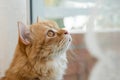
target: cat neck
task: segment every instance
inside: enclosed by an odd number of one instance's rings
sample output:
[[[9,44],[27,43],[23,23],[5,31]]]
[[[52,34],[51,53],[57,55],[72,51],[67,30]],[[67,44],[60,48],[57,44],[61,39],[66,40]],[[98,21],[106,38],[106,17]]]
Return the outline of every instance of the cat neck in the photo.
[[[22,47],[18,44],[16,47],[16,48],[12,62],[10,66],[7,71],[5,76],[8,77],[13,78],[11,77],[18,78],[23,74],[24,74],[23,69],[23,67],[26,67],[27,69],[28,64],[27,66],[28,62],[26,55],[27,56],[25,53],[25,46],[22,46]],[[22,78],[22,77],[21,76],[21,78]]]
[[[25,52],[25,49],[26,47],[22,45],[22,48],[21,45],[18,44],[16,48],[15,54],[13,60],[9,69],[7,70],[6,75],[7,77],[12,79],[14,80],[16,80],[12,78],[17,78],[19,80],[29,80],[27,79],[32,80],[36,80],[36,79],[38,80],[47,76],[46,74],[49,74],[49,77],[54,76],[56,76],[56,79],[57,80],[60,80],[58,79],[57,78],[57,77],[59,78],[60,77],[56,75],[58,74],[62,74],[61,75],[60,79],[64,73],[64,71],[66,68],[67,58],[66,60],[66,55],[64,52],[63,54],[58,56],[56,55],[49,58],[47,60],[45,59],[47,61],[43,61],[37,62],[37,63],[33,65],[33,63],[30,63],[28,58]],[[22,79],[23,78],[25,79]]]

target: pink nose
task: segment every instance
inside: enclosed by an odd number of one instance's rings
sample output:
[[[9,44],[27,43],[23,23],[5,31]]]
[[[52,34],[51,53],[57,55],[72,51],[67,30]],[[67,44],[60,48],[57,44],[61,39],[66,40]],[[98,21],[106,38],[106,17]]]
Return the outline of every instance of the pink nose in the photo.
[[[66,35],[70,33],[64,28],[62,28],[62,33]]]
[[[64,34],[68,34],[68,30],[67,32],[66,30]]]

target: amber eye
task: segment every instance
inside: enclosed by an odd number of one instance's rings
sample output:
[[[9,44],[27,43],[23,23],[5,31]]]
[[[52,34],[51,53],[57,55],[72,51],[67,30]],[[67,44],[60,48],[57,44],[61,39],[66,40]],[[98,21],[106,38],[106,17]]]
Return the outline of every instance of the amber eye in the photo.
[[[55,32],[53,30],[49,30],[47,33],[48,36],[50,37],[54,37],[55,36]]]

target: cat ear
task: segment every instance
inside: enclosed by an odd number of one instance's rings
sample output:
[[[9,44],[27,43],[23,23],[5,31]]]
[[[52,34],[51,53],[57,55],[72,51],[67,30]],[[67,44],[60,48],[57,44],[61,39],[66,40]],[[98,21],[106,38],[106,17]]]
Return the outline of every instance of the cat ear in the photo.
[[[30,32],[28,28],[26,27],[27,26],[22,23],[23,22],[18,22],[18,28],[19,36],[23,44],[28,45],[30,44]]]
[[[37,23],[41,22],[40,21],[40,17],[38,15],[37,19]]]

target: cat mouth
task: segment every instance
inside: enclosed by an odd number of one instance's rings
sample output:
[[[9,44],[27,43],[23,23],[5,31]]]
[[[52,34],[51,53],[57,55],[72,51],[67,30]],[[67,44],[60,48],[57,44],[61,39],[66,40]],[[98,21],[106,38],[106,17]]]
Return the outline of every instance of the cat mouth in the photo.
[[[65,37],[65,41],[64,45],[68,47],[69,47],[69,46],[71,43],[72,39],[71,35],[66,35]]]
[[[71,43],[72,39],[71,35],[66,35],[66,39],[67,39],[69,43],[70,41]]]
[[[66,34],[68,35],[65,35],[63,39],[59,42],[59,46],[58,46],[61,50],[61,48],[66,49],[68,48],[72,40],[72,38],[70,34]]]
[[[69,37],[69,42],[71,42],[72,41],[72,37],[70,35]]]

